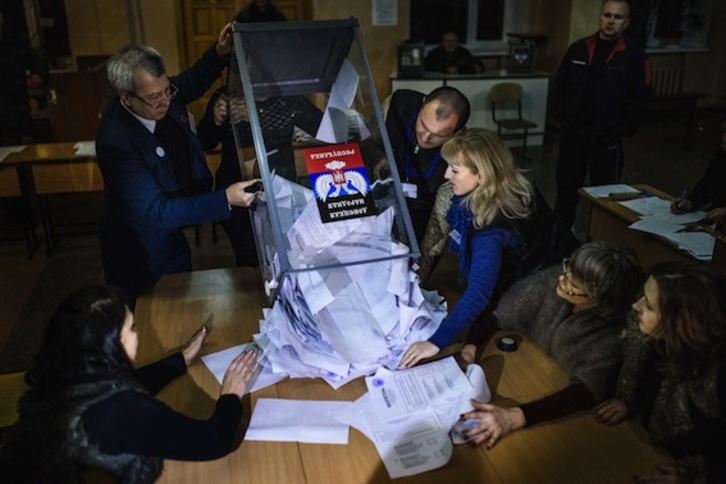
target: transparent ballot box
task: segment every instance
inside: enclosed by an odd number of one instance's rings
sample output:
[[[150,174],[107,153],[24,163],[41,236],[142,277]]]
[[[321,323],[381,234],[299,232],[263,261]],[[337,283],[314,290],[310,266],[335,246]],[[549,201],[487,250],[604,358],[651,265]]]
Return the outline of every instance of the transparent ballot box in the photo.
[[[409,258],[418,258],[419,252],[385,127],[385,123],[355,17],[344,20],[232,24],[233,50],[227,85],[230,115],[240,164],[244,178],[262,178],[263,192],[251,211],[259,259],[269,306],[274,302],[287,276],[309,274],[329,279],[355,265],[388,263],[408,267]],[[235,115],[235,105],[239,105],[241,114]],[[379,170],[390,159],[387,169]],[[375,177],[381,171],[384,177]]]

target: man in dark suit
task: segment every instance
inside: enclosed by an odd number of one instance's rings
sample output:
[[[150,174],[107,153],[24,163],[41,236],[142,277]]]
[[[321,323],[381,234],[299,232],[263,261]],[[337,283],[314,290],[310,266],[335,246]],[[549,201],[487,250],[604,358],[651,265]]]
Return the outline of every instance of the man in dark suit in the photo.
[[[161,55],[153,48],[146,46],[127,47],[109,60],[107,70],[110,83],[119,93],[110,105],[99,128],[96,141],[97,158],[104,180],[105,205],[100,228],[101,253],[107,282],[125,290],[132,308],[137,296],[155,284],[162,274],[189,271],[191,267],[190,249],[183,233],[183,227],[230,217],[230,206],[250,206],[256,195],[243,190],[257,180],[235,183],[224,189],[212,191],[213,182],[193,120],[185,106],[203,95],[223,71],[231,48],[228,26],[224,27],[215,46],[207,51],[192,67],[171,78],[167,76]]]

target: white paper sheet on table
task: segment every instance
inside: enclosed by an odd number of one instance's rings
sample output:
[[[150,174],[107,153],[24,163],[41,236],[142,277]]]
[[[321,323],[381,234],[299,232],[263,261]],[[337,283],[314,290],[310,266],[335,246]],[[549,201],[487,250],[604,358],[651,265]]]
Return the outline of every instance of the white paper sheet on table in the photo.
[[[21,145],[19,146],[12,146],[0,147],[0,162],[1,162],[8,156],[14,153],[18,153],[22,151],[26,148],[26,145]]]
[[[96,155],[95,145],[95,141],[80,141],[75,143],[74,147],[76,156],[91,156],[95,157]]]
[[[714,251],[716,239],[713,235],[705,232],[684,232],[667,235],[667,237],[675,243],[682,249],[687,251],[695,257],[701,260],[711,260]]]
[[[431,407],[437,401],[457,397],[471,389],[471,385],[452,356],[436,361],[404,370],[392,371],[382,368],[374,375],[366,378],[366,385],[371,395],[374,408],[380,420],[389,420],[402,417],[413,412]]]
[[[452,377],[452,383],[428,390],[431,399],[422,405],[417,405],[418,409],[401,415],[397,412],[390,412],[395,418],[380,418],[389,412],[379,410],[380,403],[375,401],[380,396],[369,391],[355,402],[353,406],[338,417],[348,423],[368,437],[374,444],[391,478],[414,475],[444,466],[450,459],[453,451],[449,430],[460,414],[471,409],[470,399],[474,398],[480,401],[490,401],[490,392],[483,371],[479,365],[469,365],[465,376],[452,357],[412,369],[422,371],[402,370],[395,372],[406,379],[410,378],[432,384]],[[384,371],[379,370],[376,377],[383,377]],[[437,378],[436,374],[446,374],[447,378]],[[386,396],[399,398],[397,393]],[[467,384],[453,383],[461,380]],[[405,386],[410,389],[410,380]],[[460,387],[466,387],[463,392]]]
[[[703,211],[696,211],[678,214],[671,212],[670,208],[671,202],[668,200],[653,196],[618,202],[622,205],[638,213],[644,217],[654,216],[662,218],[672,222],[684,225],[690,223],[696,222],[703,219],[707,214]]]
[[[615,193],[641,193],[638,189],[626,184],[610,184],[612,185],[591,186],[581,188],[589,195],[596,198],[605,198]]]
[[[450,398],[434,403],[433,407],[443,422],[450,428],[459,418],[461,414],[474,410],[471,400],[475,400],[479,402],[488,403],[491,399],[491,393],[482,367],[477,364],[469,364],[466,369],[465,376],[472,386],[460,395],[455,395]]]
[[[202,361],[213,374],[221,385],[225,372],[234,358],[244,351],[256,348],[255,343],[248,343],[236,346],[214,353],[205,355],[201,357]],[[273,374],[270,369],[260,365],[258,370],[251,380],[246,393],[251,393],[276,383],[287,377],[287,374]]]
[[[352,406],[352,402],[273,399],[259,398],[253,411],[250,423],[245,435],[245,440],[274,441],[332,444],[348,444],[349,425],[339,420],[338,416],[348,411],[348,407]]]
[[[700,260],[710,260],[713,255],[713,250],[716,244],[716,238],[711,234],[704,232],[677,232],[690,222],[682,223],[678,216],[669,217],[662,214],[645,216],[629,226],[629,228],[646,232],[660,236],[670,240],[678,246],[678,248],[684,250]],[[700,220],[706,214],[701,212],[696,220]]]
[[[446,426],[432,409],[421,410],[397,419],[385,421],[379,420],[371,398],[371,394],[367,392],[345,411],[340,414],[338,418],[356,428],[373,442],[391,478],[397,478],[417,474],[441,467],[450,460],[453,450],[453,446]]]

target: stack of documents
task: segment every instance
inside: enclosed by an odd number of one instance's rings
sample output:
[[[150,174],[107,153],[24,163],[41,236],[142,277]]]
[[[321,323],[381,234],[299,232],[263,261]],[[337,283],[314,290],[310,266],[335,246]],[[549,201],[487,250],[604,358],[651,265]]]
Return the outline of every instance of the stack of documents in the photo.
[[[581,189],[589,195],[595,198],[605,198],[623,195],[631,195],[635,197],[641,193],[638,189],[626,184],[612,184],[610,185],[603,185],[584,187]]]
[[[702,211],[698,211],[680,214],[671,213],[669,201],[656,197],[650,197],[618,202],[622,205],[640,214],[641,219],[630,225],[632,229],[655,234],[670,240],[680,249],[689,253],[695,258],[702,260],[711,260],[715,244],[715,237],[706,231],[693,231],[687,230],[688,226],[702,221],[707,214]]]
[[[448,358],[405,370],[393,372],[383,369],[365,380],[369,391],[356,401],[348,414],[340,417],[368,437],[375,445],[391,477],[396,478],[416,474],[440,467],[448,462],[453,452],[452,441],[448,433],[460,414],[473,409],[470,402],[472,398],[482,402],[490,402],[490,391],[482,369],[479,365],[469,365],[465,375],[452,358]]]
[[[270,399],[261,398],[257,400],[244,440],[273,441],[287,441],[307,443],[348,444],[349,426],[353,426],[372,441],[392,478],[414,475],[443,466],[450,460],[453,449],[449,431],[460,414],[472,410],[471,399],[483,402],[490,402],[490,391],[482,368],[475,364],[469,365],[465,375],[451,357],[409,369],[393,372],[382,368],[373,376],[365,379],[369,391],[355,402],[304,400]]]

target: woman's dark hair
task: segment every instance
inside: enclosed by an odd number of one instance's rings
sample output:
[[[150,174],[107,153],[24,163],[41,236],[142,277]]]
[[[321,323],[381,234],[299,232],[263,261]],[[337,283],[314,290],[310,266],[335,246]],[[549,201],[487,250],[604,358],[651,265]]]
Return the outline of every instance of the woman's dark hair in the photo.
[[[133,367],[120,340],[120,335],[126,316],[127,308],[124,302],[123,294],[119,289],[101,285],[94,285],[71,293],[59,306],[51,317],[45,332],[43,343],[32,367],[26,377],[28,383],[36,392],[53,392],[70,384],[96,380],[111,376],[116,378],[131,375]]]
[[[674,374],[694,375],[710,365],[726,351],[726,280],[714,267],[704,263],[683,261],[655,264],[649,272],[658,287],[657,308],[659,316],[659,323],[653,334],[656,339],[656,346],[666,358],[662,370]]]
[[[570,268],[572,276],[585,287],[594,305],[604,314],[626,313],[642,288],[643,280],[643,274],[637,254],[632,248],[619,244],[602,241],[592,241],[584,244],[574,251],[571,257]]]

